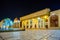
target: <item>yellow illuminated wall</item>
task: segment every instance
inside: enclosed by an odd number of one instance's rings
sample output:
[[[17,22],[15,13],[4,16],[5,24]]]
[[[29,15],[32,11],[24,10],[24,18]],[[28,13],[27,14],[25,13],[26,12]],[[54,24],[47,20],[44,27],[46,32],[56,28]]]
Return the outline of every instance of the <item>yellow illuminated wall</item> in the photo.
[[[46,20],[48,20],[48,15],[45,15],[40,17],[39,15],[39,17],[42,22],[39,23],[40,27],[38,25],[38,17],[33,18],[22,21],[22,27],[27,29],[28,28],[45,28],[44,25],[45,27]],[[32,27],[31,26],[30,20],[32,20]],[[49,21],[47,21],[47,22],[48,22]],[[48,27],[48,24],[47,25]]]
[[[48,20],[48,16],[50,11],[49,9],[43,9],[45,10],[41,10],[37,12],[33,13],[32,14],[21,17],[20,16],[20,20],[22,23],[22,28],[27,28],[25,29],[29,28],[45,28],[44,25],[45,27],[46,20]],[[40,23],[38,21],[38,16],[40,19]],[[37,25],[40,24],[40,26],[40,27]],[[32,25],[32,27],[31,27],[31,23]],[[32,24],[31,21],[32,20]],[[47,23],[47,25],[48,25],[48,24]],[[47,22],[48,22],[48,21],[47,21]]]

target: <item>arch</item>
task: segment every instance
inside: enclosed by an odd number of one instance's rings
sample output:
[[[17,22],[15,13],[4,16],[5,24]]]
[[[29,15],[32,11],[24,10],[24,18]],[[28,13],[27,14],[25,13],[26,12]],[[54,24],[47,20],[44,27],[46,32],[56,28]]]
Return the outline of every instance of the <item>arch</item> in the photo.
[[[54,14],[56,15],[51,15],[50,18],[50,27],[58,27],[58,15]]]

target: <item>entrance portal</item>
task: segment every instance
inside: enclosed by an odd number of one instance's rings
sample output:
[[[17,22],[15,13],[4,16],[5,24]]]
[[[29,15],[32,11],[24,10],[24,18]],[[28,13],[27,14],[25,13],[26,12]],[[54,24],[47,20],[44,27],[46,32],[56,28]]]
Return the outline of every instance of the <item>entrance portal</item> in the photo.
[[[50,18],[50,27],[58,27],[58,15],[52,15]]]

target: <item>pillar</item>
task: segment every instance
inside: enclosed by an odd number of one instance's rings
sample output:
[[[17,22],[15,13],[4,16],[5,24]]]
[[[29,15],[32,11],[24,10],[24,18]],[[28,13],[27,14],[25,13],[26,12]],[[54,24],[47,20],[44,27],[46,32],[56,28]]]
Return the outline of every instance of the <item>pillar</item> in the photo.
[[[50,28],[50,15],[48,18],[48,28]]]
[[[34,23],[34,19],[32,19],[32,28],[36,28],[34,26],[35,21]]]
[[[60,13],[58,16],[58,25],[60,28]]]

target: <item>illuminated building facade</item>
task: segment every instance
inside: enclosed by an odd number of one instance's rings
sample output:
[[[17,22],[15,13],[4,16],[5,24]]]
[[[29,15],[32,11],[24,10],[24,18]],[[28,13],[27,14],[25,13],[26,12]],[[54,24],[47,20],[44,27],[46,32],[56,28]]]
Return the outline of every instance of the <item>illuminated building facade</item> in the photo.
[[[50,17],[49,15],[50,23],[49,21],[50,27],[55,28],[53,27],[57,28],[60,28],[60,10],[56,10],[51,12],[50,13]]]
[[[4,20],[1,20],[0,24],[0,28],[2,28],[2,27]]]
[[[30,29],[31,28],[49,28],[49,19],[50,9],[46,8],[46,9],[41,10],[28,15],[21,17],[20,18],[20,22],[21,20],[20,24],[20,28]]]
[[[17,17],[16,19],[15,17],[14,22],[13,28],[19,28],[20,26],[20,21]]]
[[[50,9],[46,8],[46,9],[41,10],[30,14],[22,17],[20,17],[20,20],[17,18],[14,19],[14,22],[8,18],[5,19],[0,22],[0,28],[12,28],[10,27],[14,28],[18,28],[29,29],[36,29],[45,28],[43,29],[48,28],[46,29],[51,28],[60,28],[60,10],[57,10],[50,12]]]

